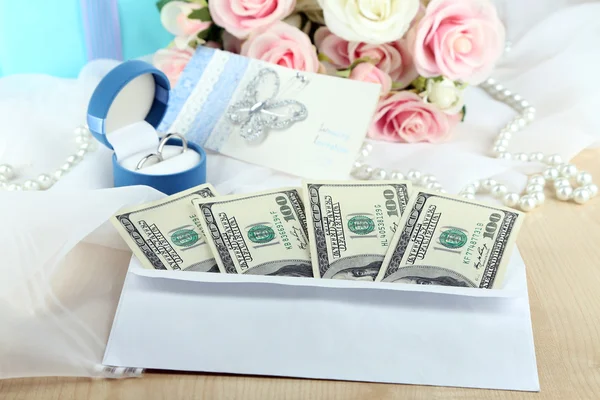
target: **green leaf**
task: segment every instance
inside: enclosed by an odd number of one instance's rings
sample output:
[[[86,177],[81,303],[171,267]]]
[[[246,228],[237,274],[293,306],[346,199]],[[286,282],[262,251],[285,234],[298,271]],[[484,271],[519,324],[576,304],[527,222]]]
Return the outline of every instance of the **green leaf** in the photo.
[[[199,39],[206,40],[209,35],[210,31],[210,28],[208,28],[198,33],[197,36]]]
[[[192,3],[197,4],[203,7],[207,7],[208,5],[207,1],[205,0],[188,0],[189,3]]]
[[[426,86],[427,78],[423,77],[420,76],[411,83],[411,87],[412,86],[418,91],[416,92],[421,92],[425,90]]]
[[[349,77],[351,73],[351,68],[347,68],[349,69],[337,71],[336,74],[337,76],[345,78],[349,78]]]
[[[351,69],[355,68],[358,64],[365,62],[370,62],[372,61],[371,58],[364,56],[366,57],[362,57],[356,60],[351,64],[349,68]]]
[[[466,110],[466,105],[464,105],[461,111],[462,113],[462,117],[461,122],[465,122],[464,121],[466,117],[467,109]]]
[[[198,9],[191,12],[188,16],[189,19],[195,19],[200,20],[204,22],[211,21],[211,18],[209,10],[207,7],[203,7],[205,8]]]
[[[406,85],[401,82],[393,82],[392,85],[392,90],[398,90],[402,89],[406,87]]]
[[[170,2],[175,0],[159,0],[156,4],[157,7],[159,11],[160,12],[165,5]]]
[[[327,62],[332,63],[332,60],[327,56],[323,53],[319,53],[318,56],[319,61],[323,61]]]

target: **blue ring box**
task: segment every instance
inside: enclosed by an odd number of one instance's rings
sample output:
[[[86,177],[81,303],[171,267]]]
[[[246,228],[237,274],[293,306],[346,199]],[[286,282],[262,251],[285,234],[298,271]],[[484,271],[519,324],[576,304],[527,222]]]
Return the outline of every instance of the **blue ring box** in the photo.
[[[117,127],[137,122],[143,119],[156,129],[164,117],[168,105],[170,85],[169,81],[163,73],[148,63],[136,60],[132,60],[121,64],[109,72],[98,85],[90,99],[87,118],[89,129],[93,136],[112,151],[113,147],[106,136]],[[152,187],[168,195],[173,194],[206,183],[206,153],[201,147],[189,141],[188,148],[200,154],[200,163],[189,169],[181,172],[165,175],[149,175],[127,169],[118,162],[115,154],[113,154],[114,187],[138,185],[144,185]],[[141,109],[145,115],[131,115],[121,119],[117,125],[109,122],[109,112],[114,104],[120,102],[116,106],[126,107],[123,101],[117,100],[119,94],[129,86],[129,91],[138,89],[131,85],[134,80],[149,74],[153,77],[154,85],[153,99],[143,97],[153,95],[147,90],[140,90],[134,94],[141,96],[140,103],[147,103],[150,110]],[[182,146],[181,140],[172,137],[167,144]],[[111,110],[113,115],[118,110]]]

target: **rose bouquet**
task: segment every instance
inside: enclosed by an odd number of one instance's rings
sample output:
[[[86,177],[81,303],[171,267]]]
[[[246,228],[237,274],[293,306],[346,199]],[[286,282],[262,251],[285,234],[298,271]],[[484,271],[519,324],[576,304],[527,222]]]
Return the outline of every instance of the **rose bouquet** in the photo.
[[[381,98],[369,132],[370,138],[395,142],[437,142],[447,138],[456,124],[465,117],[464,90],[470,84],[479,84],[489,76],[504,47],[504,29],[491,0],[197,0],[179,1],[161,0],[158,5],[164,27],[176,37],[168,49],[158,50],[153,61],[175,83],[198,45],[218,48],[294,69],[377,83],[381,85]]]

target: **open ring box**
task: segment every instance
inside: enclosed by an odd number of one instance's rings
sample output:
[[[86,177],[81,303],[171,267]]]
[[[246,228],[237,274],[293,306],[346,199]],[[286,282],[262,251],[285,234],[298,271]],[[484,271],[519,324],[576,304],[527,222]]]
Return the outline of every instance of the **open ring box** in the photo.
[[[114,151],[113,158],[114,187],[137,185],[149,186],[169,195],[206,183],[206,154],[200,146],[190,142],[186,147],[181,139],[168,138],[162,150],[162,161],[158,161],[157,155],[160,139],[156,127],[160,124],[167,110],[170,86],[168,79],[162,72],[145,62],[135,60],[123,63],[110,71],[98,85],[90,100],[87,119],[90,131],[97,140]]]

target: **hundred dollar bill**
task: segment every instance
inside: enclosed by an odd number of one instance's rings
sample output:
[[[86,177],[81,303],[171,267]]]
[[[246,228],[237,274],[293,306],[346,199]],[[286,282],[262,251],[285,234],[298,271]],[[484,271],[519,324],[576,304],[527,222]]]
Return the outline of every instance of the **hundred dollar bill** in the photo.
[[[453,196],[420,190],[413,193],[399,224],[399,231],[395,235],[376,281],[484,288],[488,289],[501,287],[503,277],[521,225],[525,215],[512,209],[477,203]]]
[[[316,278],[325,278],[374,281],[379,272],[383,259],[395,233],[402,214],[409,200],[411,182],[389,182],[385,181],[359,182],[346,181],[342,182],[304,182],[304,192],[308,221],[309,238],[313,269],[313,273]]]
[[[196,271],[207,272],[219,272],[216,262],[206,241],[192,203],[192,199],[213,197],[217,195],[215,189],[209,184],[205,184],[151,203],[142,205],[121,211],[110,220],[145,268],[151,269]]]
[[[208,240],[221,272],[244,274],[312,277],[312,273],[305,213],[299,189],[289,188],[248,195],[228,196],[212,199],[193,200]]]

